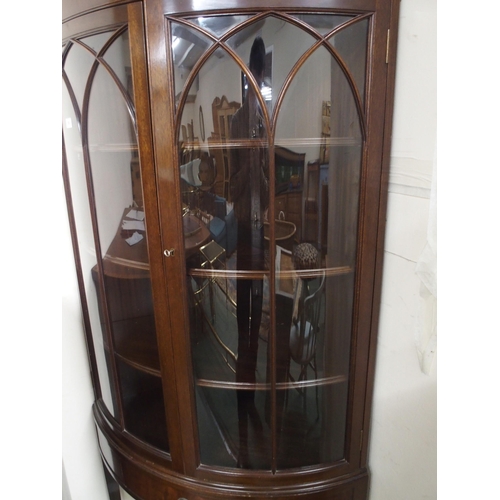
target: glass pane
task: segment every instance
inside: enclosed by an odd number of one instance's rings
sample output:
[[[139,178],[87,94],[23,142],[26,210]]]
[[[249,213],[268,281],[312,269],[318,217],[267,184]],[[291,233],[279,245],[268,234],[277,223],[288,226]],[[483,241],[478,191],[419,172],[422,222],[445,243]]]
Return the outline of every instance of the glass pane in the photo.
[[[109,40],[110,36],[110,32],[101,33],[83,38],[80,40],[86,45],[96,52],[96,55],[101,50],[105,43]]]
[[[252,16],[238,15],[232,16],[215,16],[209,17],[207,16],[199,17],[195,19],[191,19],[191,21],[219,38],[221,37],[232,28],[250,18]]]
[[[317,31],[323,36],[327,34],[335,28],[339,26],[345,22],[353,18],[355,16],[335,15],[328,15],[324,13],[319,14],[296,14],[292,16],[306,23]]]
[[[71,85],[73,91],[77,100],[80,111],[81,111],[83,103],[83,98],[88,77],[91,67],[95,60],[94,56],[89,52],[77,44],[73,44],[70,48],[64,64],[64,69]]]
[[[190,141],[188,150],[180,132],[180,173],[183,198],[183,217],[189,291],[191,334],[199,420],[201,461],[205,464],[262,469],[271,468],[271,430],[269,424],[270,387],[268,366],[269,314],[269,244],[265,236],[266,216],[269,203],[268,131],[265,126],[264,114],[254,91],[250,88],[241,106],[241,69],[227,54],[223,57],[214,54],[200,70],[199,79],[200,85],[194,106],[186,105],[182,113],[181,124],[197,123],[199,105],[211,112],[212,123],[206,122],[207,141]],[[262,60],[265,55],[265,46],[259,42]]]
[[[338,460],[343,458],[348,391],[354,273],[359,195],[359,182],[362,156],[361,119],[349,84],[339,65],[325,47],[320,47],[308,59],[296,74],[283,100],[276,127],[275,175],[276,293],[276,373],[279,389],[277,395],[278,469]]]
[[[110,331],[108,350],[116,365],[125,427],[129,431],[150,444],[168,451],[164,403],[159,363],[149,267],[146,231],[138,153],[134,126],[125,99],[107,69],[101,65],[96,72],[90,95],[88,119],[88,138],[93,191],[95,204],[104,277],[100,277],[98,267],[94,269],[95,280],[99,291],[104,286],[104,295],[100,296],[102,318],[109,323]],[[124,76],[128,58],[123,56],[125,37],[116,39],[119,48],[108,51],[106,55],[111,66]]]
[[[112,374],[108,350],[105,346],[105,325],[101,322],[97,292],[94,282],[94,269],[97,263],[95,247],[87,189],[80,131],[67,89],[63,85],[63,102],[62,106],[63,116],[63,128],[72,201],[81,265],[92,336],[94,346],[101,392],[103,401],[112,415],[119,418],[116,396],[112,382]],[[72,82],[78,83],[77,75],[84,83],[88,75],[84,72],[79,75],[75,73]]]
[[[177,105],[186,81],[195,65],[208,48],[212,45],[212,41],[197,30],[184,25],[172,22],[171,24],[172,38],[172,53],[174,72],[174,79],[176,102]],[[191,86],[188,96],[188,102],[192,101],[196,96],[198,89],[198,83],[196,80],[195,85]]]
[[[107,50],[103,56],[104,60],[108,63],[116,76],[131,96],[133,95],[131,65],[129,46],[129,34],[127,30],[117,38]]]
[[[167,434],[166,417],[163,396],[161,379],[156,375],[152,375],[141,370],[136,369],[126,362],[118,359],[118,369],[120,376],[120,383],[124,408],[125,428],[138,438],[164,451],[169,449]]]
[[[271,110],[275,105],[277,97],[286,78],[301,55],[316,42],[314,38],[303,30],[281,19],[271,16],[250,25],[230,38],[227,43],[248,65],[250,58],[250,50],[256,36],[260,36],[264,41],[266,49],[266,56],[264,68],[264,77],[261,91]]]
[[[365,81],[369,20],[365,18],[359,22],[348,27],[330,38],[330,42],[337,52],[342,58],[353,77],[355,82],[361,99],[364,101]]]
[[[193,206],[192,193],[195,188],[201,186],[202,182],[198,174],[199,159],[203,151],[211,157],[214,169],[213,173],[214,179],[210,179],[210,186],[214,182],[213,186],[215,194],[230,202],[230,163],[231,159],[227,143],[230,136],[230,128],[232,117],[242,103],[241,85],[242,71],[226,51],[221,50],[210,57],[201,69],[193,85],[188,91],[189,95],[193,95],[193,99],[187,100],[182,110],[179,131],[179,141],[183,200],[186,205]],[[190,163],[193,160],[197,160],[192,168]],[[204,184],[208,187],[206,179]],[[204,163],[202,169],[206,168]]]
[[[189,292],[191,336],[202,464],[255,469],[289,468],[343,459],[349,379],[349,364],[360,173],[362,157],[362,118],[349,81],[327,47],[319,46],[298,69],[282,99],[274,131],[265,129],[271,105],[261,110],[249,77],[221,46],[199,70],[180,115],[178,134],[183,219]],[[315,38],[287,21],[268,16],[232,36],[227,43],[251,69],[262,93],[261,83],[269,79],[273,103],[304,52],[316,43]],[[315,17],[306,18],[325,34],[351,17],[331,16],[321,24]],[[268,195],[265,181],[272,174],[276,190],[270,200],[274,205],[275,220],[268,220]],[[269,281],[269,244],[275,247],[276,282]],[[276,412],[271,414],[271,370],[276,373]],[[275,301],[275,323],[270,322],[270,297]],[[273,163],[267,143],[274,134]],[[276,357],[272,360],[269,345],[276,340]],[[366,52],[353,47],[353,54],[360,54],[364,65]],[[274,463],[271,447],[272,441],[278,443]]]

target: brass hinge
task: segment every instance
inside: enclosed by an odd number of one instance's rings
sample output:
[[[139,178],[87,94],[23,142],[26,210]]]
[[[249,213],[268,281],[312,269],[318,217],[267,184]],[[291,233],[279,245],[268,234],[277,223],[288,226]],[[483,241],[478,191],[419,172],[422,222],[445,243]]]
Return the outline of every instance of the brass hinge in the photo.
[[[363,441],[363,428],[360,433],[360,446],[359,451],[363,450],[362,449]]]
[[[386,50],[386,64],[388,64],[389,60],[389,55],[390,37],[390,29],[388,29],[387,32]]]

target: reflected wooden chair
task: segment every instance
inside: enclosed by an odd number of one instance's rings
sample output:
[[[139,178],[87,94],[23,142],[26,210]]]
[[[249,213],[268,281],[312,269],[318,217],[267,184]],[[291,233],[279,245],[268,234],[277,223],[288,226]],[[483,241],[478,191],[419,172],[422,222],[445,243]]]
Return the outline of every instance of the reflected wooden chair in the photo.
[[[289,371],[289,379],[293,382],[304,382],[303,386],[296,389],[302,394],[303,400],[304,412],[306,408],[307,373],[309,366],[313,371],[317,380],[316,348],[318,335],[320,328],[322,300],[325,282],[325,275],[324,271],[321,277],[314,279],[306,279],[299,278],[296,291],[289,342],[290,358],[300,366],[300,370],[299,375],[296,380],[292,377],[291,371]],[[318,386],[316,383],[316,398],[317,414],[319,419],[319,407]],[[319,279],[319,284],[315,290],[314,285]]]

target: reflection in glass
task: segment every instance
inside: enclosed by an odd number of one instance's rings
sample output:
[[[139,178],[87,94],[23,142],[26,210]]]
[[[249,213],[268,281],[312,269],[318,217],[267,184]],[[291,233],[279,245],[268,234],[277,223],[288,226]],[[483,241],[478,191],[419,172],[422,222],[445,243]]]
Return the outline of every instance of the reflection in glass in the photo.
[[[364,101],[365,80],[368,39],[368,35],[369,19],[364,19],[342,30],[338,33],[330,38],[329,41],[346,64],[349,71],[352,75],[357,87],[361,100]]]
[[[266,148],[258,147],[258,141],[266,141],[263,112],[254,88],[250,85],[243,105],[235,114],[231,123],[231,139],[238,141],[249,141],[257,143],[254,147],[233,148],[231,194],[238,226],[236,266],[239,271],[262,271],[266,266],[264,252],[264,221],[269,202],[268,164]],[[251,279],[237,279],[237,294],[238,352],[236,366],[236,380],[237,384],[254,385],[256,381],[256,373],[259,335],[262,317],[264,280],[256,276]],[[253,388],[245,387],[237,391],[239,434],[239,452],[238,466],[248,468],[252,466],[251,453],[249,453],[249,436],[248,429],[251,424],[257,427],[261,424],[255,401],[255,392]],[[264,78],[265,48],[262,38],[258,37],[252,44],[249,67],[257,83],[259,90]]]
[[[293,15],[293,17],[306,23],[317,31],[323,36],[327,34],[335,28],[348,21],[355,16],[335,15],[328,15],[324,13],[320,14],[297,14]]]
[[[314,38],[303,30],[286,21],[274,16],[270,16],[251,24],[228,39],[227,44],[242,58],[244,62],[248,62],[248,55],[256,33],[260,33],[266,44],[266,71],[262,85],[262,92],[264,97],[270,104],[270,110],[274,106],[277,97],[286,77],[302,54],[316,42]]]
[[[108,351],[105,347],[104,336],[105,326],[101,323],[97,291],[92,279],[92,270],[97,263],[87,189],[80,132],[73,107],[66,88],[63,88],[63,129],[72,202],[81,267],[92,335],[92,339],[94,344],[101,395],[106,406],[112,415],[118,417],[117,401],[110,369]],[[86,81],[87,72],[77,73],[73,70],[71,82]],[[77,62],[77,57],[72,59]]]
[[[207,16],[199,17],[195,19],[191,19],[191,21],[219,38],[221,37],[232,28],[250,18],[250,16],[240,15],[233,16],[213,16],[211,17]]]
[[[109,32],[101,33],[82,38],[81,41],[82,42],[93,50],[97,53],[101,50],[104,45],[109,39],[110,34]]]
[[[133,154],[136,150],[135,141],[135,136],[125,102],[122,96],[108,72],[103,66],[99,66],[93,81],[89,104],[88,123],[90,156],[92,168],[92,173],[98,220],[101,248],[104,256],[114,238],[120,225],[125,208],[132,206],[133,201],[132,178],[130,174],[130,167]]]
[[[128,30],[122,33],[111,45],[106,51],[103,56],[104,60],[108,63],[116,76],[131,96],[133,95],[131,68],[129,45],[129,33]]]
[[[285,95],[276,126],[276,142],[284,146],[301,142],[305,145],[315,142],[316,148],[310,151],[311,155],[305,158],[306,163],[319,157],[319,146],[322,136],[322,112],[323,102],[331,100],[333,91],[331,79],[333,59],[330,53],[323,47],[318,47],[300,68],[291,83]]]
[[[76,98],[80,112],[82,108],[85,85],[87,81],[86,77],[82,79],[82,75],[88,75],[90,71],[91,67],[95,60],[93,55],[82,47],[77,44],[73,44],[70,49],[65,61],[64,70],[71,84],[72,89]]]
[[[362,144],[361,120],[352,90],[339,64],[324,46],[312,53],[296,74],[283,99],[276,126],[275,184],[275,212],[278,216],[277,229],[283,221],[293,222],[297,228],[291,249],[276,238],[276,258],[277,284],[275,293],[276,311],[276,373],[279,389],[277,395],[278,469],[338,460],[343,458],[348,390],[353,293]],[[303,451],[300,463],[290,458]]]
[[[172,39],[171,43],[174,72],[174,84],[176,100],[177,107],[181,92],[194,66],[213,42],[199,31],[195,29],[182,24],[171,22]],[[194,95],[197,90],[197,81],[191,91],[190,95]]]
[[[69,161],[68,165],[83,275],[103,401],[108,409],[119,422],[123,419],[126,429],[151,445],[168,451],[165,412],[153,308],[141,180],[133,115],[128,34],[124,31],[111,45],[104,55],[108,67],[100,63],[92,79],[90,72],[92,65],[86,52],[79,50],[83,57],[70,58],[71,67],[70,84],[76,85],[82,96],[86,86],[90,85],[89,101],[82,106],[82,132],[88,134],[82,140],[75,118],[71,114],[69,100],[65,100],[64,130]],[[98,234],[101,254],[96,256],[94,234]],[[87,193],[86,169],[89,169],[91,186]],[[90,219],[92,212],[97,217],[94,225]],[[118,388],[111,381],[117,375]],[[104,44],[103,36],[98,39]],[[107,33],[107,40],[113,34]]]
[[[161,377],[136,369],[119,358],[117,363],[120,376],[120,383],[124,410],[125,428],[138,438],[160,449],[169,450],[165,410],[163,397]]]
[[[264,237],[264,225],[269,203],[268,181],[269,173],[267,138],[264,115],[255,91],[251,85],[245,94],[244,104],[228,100],[226,96],[210,96],[213,124],[207,143],[207,151],[196,141],[187,143],[193,148],[187,148],[180,133],[180,173],[183,198],[183,222],[188,271],[191,287],[191,325],[195,371],[197,379],[200,436],[212,435],[212,439],[202,438],[200,451],[203,464],[228,465],[249,468],[270,468],[269,386],[267,365],[269,330],[268,244]],[[214,54],[200,70],[200,82],[211,82],[224,68],[224,84],[216,88],[236,97],[241,91],[241,68],[226,54],[223,59]],[[253,46],[250,69],[259,86],[263,79],[265,63],[265,44],[259,37]],[[198,103],[192,108],[187,102],[182,113],[182,124],[195,120]],[[204,85],[196,94],[200,101],[211,88]],[[218,431],[215,435],[208,430],[207,413]],[[234,275],[226,276],[223,271],[234,270]]]
[[[362,159],[363,117],[347,77],[325,43],[314,50],[301,67],[296,67],[298,60],[318,39],[286,20],[269,15],[234,33],[226,43],[249,68],[243,71],[222,44],[199,69],[178,116],[179,172],[181,181],[186,269],[189,285],[190,323],[200,443],[200,461],[207,465],[271,470],[322,463],[343,459],[349,387],[351,328],[354,294],[359,186]],[[271,88],[273,104],[284,91],[274,130],[267,127],[270,106],[262,106],[249,76],[251,70],[261,92],[264,83]],[[353,17],[349,16],[299,16],[324,35]],[[365,65],[366,55],[357,45],[366,46],[366,34],[352,39],[355,46],[342,52],[348,66]],[[214,23],[211,30],[218,35],[226,31],[213,28],[221,18],[203,18],[199,25]],[[258,46],[263,68],[255,67],[251,49]],[[268,177],[272,176],[275,191],[269,194]],[[282,85],[296,71],[285,93]],[[269,220],[269,203],[273,204],[274,220]],[[269,281],[271,264],[275,271],[275,282]]]
[[[224,199],[224,203],[230,201],[231,154],[229,154],[228,141],[230,137],[230,127],[232,118],[236,111],[240,108],[242,100],[240,83],[241,79],[241,69],[226,51],[221,50],[208,58],[205,64],[200,68],[200,72],[190,88],[186,90],[191,97],[185,102],[180,119],[179,136],[180,164],[186,166],[181,169],[183,173],[181,184],[184,203],[192,209],[197,207],[192,194],[190,201],[186,199],[187,193],[196,191],[196,184],[201,183],[198,177],[198,165],[189,162],[199,159],[201,151],[206,152],[210,158],[215,170],[214,194]],[[205,141],[201,140],[203,127],[205,134]],[[205,113],[199,113],[200,106]],[[229,100],[227,96],[233,96],[233,100]],[[204,123],[199,122],[203,117]],[[204,198],[209,198],[208,193]],[[216,215],[213,211],[209,213]]]

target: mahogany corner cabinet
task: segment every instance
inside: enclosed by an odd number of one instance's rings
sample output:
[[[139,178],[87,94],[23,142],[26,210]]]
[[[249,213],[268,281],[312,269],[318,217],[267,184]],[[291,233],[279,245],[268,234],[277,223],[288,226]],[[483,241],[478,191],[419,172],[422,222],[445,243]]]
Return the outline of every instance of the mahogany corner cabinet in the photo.
[[[398,0],[225,0],[145,0],[139,1],[63,0],[62,49],[63,99],[63,174],[95,401],[93,409],[103,466],[130,496],[143,500],[301,499],[362,500],[369,496],[368,442],[381,285],[399,6]]]

